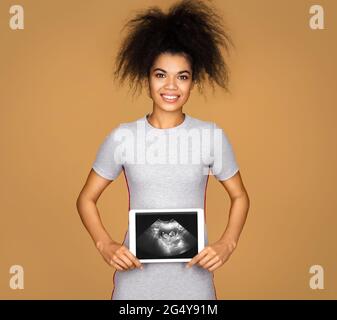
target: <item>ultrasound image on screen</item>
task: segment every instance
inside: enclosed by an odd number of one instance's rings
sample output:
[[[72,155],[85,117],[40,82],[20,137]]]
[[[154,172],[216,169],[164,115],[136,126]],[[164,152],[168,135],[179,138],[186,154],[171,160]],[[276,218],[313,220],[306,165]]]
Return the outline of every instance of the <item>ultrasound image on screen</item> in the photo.
[[[197,228],[197,212],[184,212],[180,213],[136,213],[136,239],[137,257],[145,259],[186,258],[193,257],[198,251]]]

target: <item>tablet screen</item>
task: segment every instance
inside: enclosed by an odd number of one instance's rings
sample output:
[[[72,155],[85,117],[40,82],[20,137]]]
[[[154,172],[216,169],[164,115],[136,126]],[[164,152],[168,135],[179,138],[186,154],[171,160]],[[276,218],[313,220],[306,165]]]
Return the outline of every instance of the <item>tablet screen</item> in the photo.
[[[176,211],[166,210],[159,211],[141,210],[134,211],[132,215],[132,228],[134,232],[130,233],[132,237],[131,241],[135,250],[137,258],[141,260],[154,261],[188,261],[196,255],[200,250],[200,245],[203,239],[203,223],[200,218],[203,213],[198,210],[185,210]]]

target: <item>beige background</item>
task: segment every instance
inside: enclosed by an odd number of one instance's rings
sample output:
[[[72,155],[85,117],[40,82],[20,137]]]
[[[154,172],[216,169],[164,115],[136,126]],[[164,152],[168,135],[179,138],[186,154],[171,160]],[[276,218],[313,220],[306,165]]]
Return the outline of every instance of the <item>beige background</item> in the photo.
[[[127,86],[118,90],[111,79],[112,59],[118,47],[122,24],[137,10],[153,4],[166,9],[173,1],[162,0],[114,1],[64,1],[20,0],[25,10],[25,30],[14,31],[9,28],[9,8],[14,1],[1,0],[0,5],[0,38],[1,168],[0,299],[111,299],[113,269],[104,262],[80,221],[75,203],[93,162],[99,145],[111,128],[121,122],[132,121],[152,110],[152,101],[144,94],[133,101],[127,93]],[[208,88],[206,99],[194,91],[184,109],[189,115],[205,120],[217,121],[230,137],[251,202],[248,219],[236,250],[228,262],[214,273],[218,299],[337,299],[336,216],[336,161],[336,67],[337,1],[318,1],[325,8],[325,30],[310,30],[309,25],[309,8],[313,1],[219,0],[214,2],[224,14],[231,29],[236,48],[231,57],[231,94],[226,94],[217,86],[215,94]],[[103,194],[98,204],[104,223],[114,239],[122,242],[127,226],[128,195],[125,180],[122,174]],[[208,184],[206,206],[210,242],[217,241],[227,224],[229,199],[221,184],[211,177]],[[13,290],[9,288],[10,266],[18,264],[24,267],[24,290]],[[309,267],[316,264],[324,268],[324,290],[311,290]]]

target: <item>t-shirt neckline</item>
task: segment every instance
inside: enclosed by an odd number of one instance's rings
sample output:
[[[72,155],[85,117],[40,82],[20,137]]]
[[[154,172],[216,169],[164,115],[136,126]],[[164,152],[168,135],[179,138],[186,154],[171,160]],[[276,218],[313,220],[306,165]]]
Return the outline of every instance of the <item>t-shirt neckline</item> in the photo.
[[[146,124],[146,126],[150,128],[155,130],[164,132],[165,131],[170,131],[186,127],[187,124],[190,118],[188,114],[184,113],[183,113],[185,116],[184,121],[178,125],[170,128],[158,128],[151,125],[147,118],[147,116],[150,114],[146,114],[143,118]]]

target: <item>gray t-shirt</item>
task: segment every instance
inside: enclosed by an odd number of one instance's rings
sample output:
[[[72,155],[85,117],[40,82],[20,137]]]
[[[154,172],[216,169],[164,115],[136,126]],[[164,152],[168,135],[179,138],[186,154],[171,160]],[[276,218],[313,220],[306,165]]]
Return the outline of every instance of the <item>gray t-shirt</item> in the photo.
[[[214,175],[217,180],[223,181],[232,177],[239,169],[233,150],[227,135],[216,123],[197,119],[185,113],[184,121],[176,127],[165,129],[154,128],[149,122],[146,115],[135,121],[123,123],[111,130],[100,146],[92,167],[97,174],[109,180],[115,180],[123,170],[129,193],[129,209],[151,209],[200,208],[204,209],[206,190],[209,175]],[[197,265],[185,270],[185,263],[176,262],[166,263],[146,263],[143,270],[135,269],[122,272],[116,270],[114,276],[114,287],[112,299],[205,299],[209,300],[216,299],[216,295],[213,280],[213,273]],[[208,243],[206,217],[205,213],[205,247]],[[123,244],[129,246],[128,229],[125,234]]]

